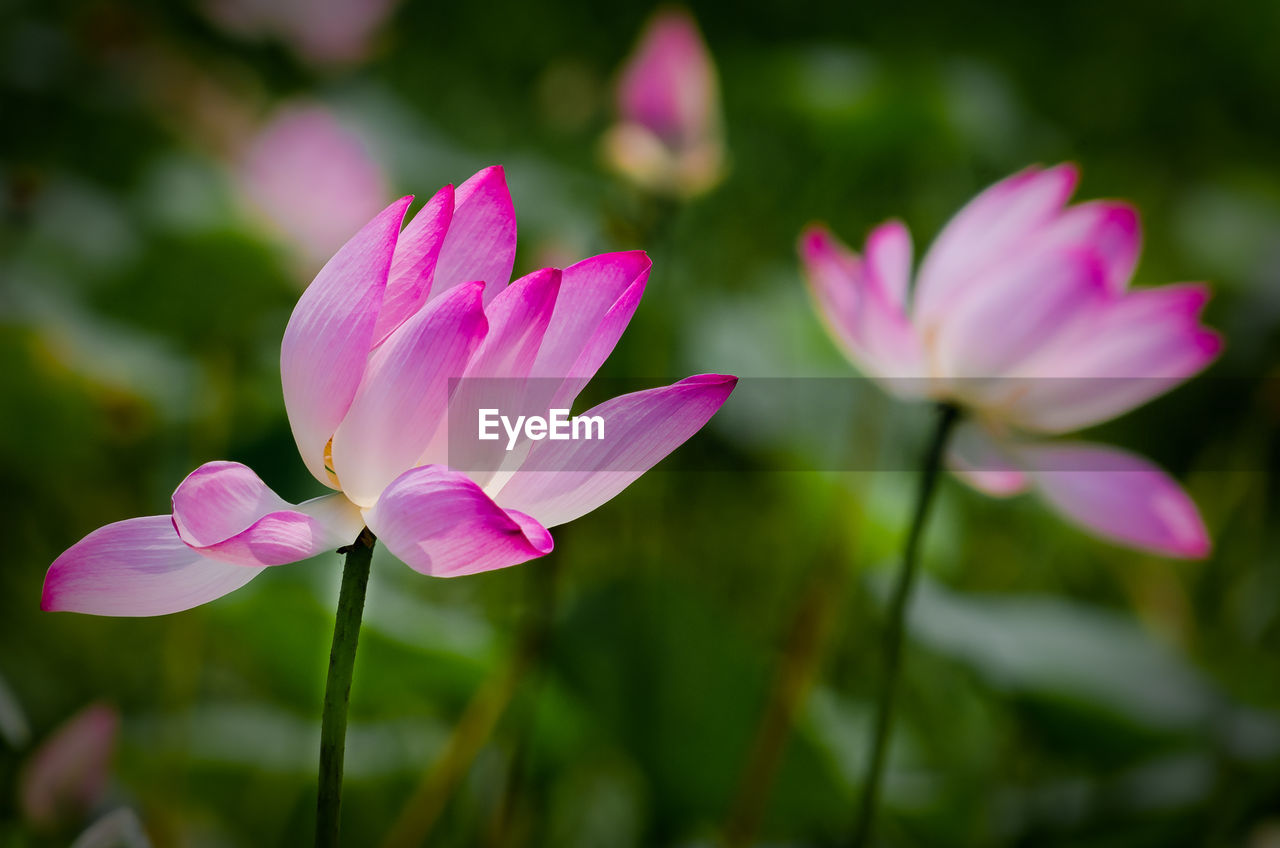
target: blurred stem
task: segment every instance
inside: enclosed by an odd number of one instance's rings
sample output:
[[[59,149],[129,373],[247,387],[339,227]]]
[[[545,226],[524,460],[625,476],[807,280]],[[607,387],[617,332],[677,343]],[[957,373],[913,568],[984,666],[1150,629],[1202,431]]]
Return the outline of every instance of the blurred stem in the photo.
[[[423,776],[382,843],[382,848],[416,848],[425,842],[439,817],[481,749],[490,737],[524,677],[538,657],[549,626],[544,629],[539,613],[535,613],[522,633],[510,659],[485,681],[467,705],[438,759]],[[553,582],[555,574],[548,574],[546,579]],[[549,598],[552,583],[545,587]],[[550,615],[549,608],[542,611]]]
[[[726,825],[723,844],[727,848],[740,848],[752,844],[767,807],[769,796],[784,754],[796,713],[809,691],[821,659],[821,650],[838,601],[843,596],[844,570],[828,562],[815,570],[797,606],[790,625],[784,656],[775,676],[764,713]]]
[[[916,505],[891,600],[884,642],[884,668],[871,739],[871,754],[866,770],[852,844],[856,848],[866,848],[871,838],[890,733],[897,682],[899,676],[907,610],[918,572],[919,550],[941,467],[946,444],[959,415],[958,407],[948,404],[939,405],[936,428],[924,459]]]
[[[342,578],[329,664],[322,716],[318,795],[315,845],[319,848],[336,848],[339,844],[341,797],[350,690],[373,550],[377,539],[366,527],[352,544],[338,550],[346,556]]]

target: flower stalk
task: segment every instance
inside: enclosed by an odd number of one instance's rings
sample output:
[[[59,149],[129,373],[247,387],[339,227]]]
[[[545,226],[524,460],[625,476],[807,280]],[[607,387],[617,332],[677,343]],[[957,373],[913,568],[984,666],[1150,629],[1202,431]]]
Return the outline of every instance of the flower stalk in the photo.
[[[350,691],[373,551],[377,538],[366,527],[352,544],[339,549],[346,557],[343,572],[328,670],[322,717],[315,845],[319,848],[335,848],[339,845],[341,798]]]
[[[883,673],[872,731],[871,752],[864,778],[852,845],[856,848],[866,848],[871,839],[890,734],[905,631],[906,614],[917,577],[920,546],[940,472],[946,444],[959,417],[959,408],[950,404],[941,404],[938,409],[937,423],[924,460],[915,509],[893,591],[884,640],[884,658]]]

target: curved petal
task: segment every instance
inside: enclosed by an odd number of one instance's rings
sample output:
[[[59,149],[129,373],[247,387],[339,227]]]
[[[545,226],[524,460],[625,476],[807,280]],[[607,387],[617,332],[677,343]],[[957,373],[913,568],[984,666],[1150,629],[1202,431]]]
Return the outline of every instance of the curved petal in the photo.
[[[548,527],[571,521],[607,502],[701,429],[734,390],[737,377],[710,374],[690,377],[673,385],[624,395],[602,403],[582,415],[603,419],[603,438],[537,442],[521,467],[500,489],[494,499],[505,508],[526,512]]]
[[[1029,254],[1003,265],[999,271],[962,298],[939,325],[934,348],[935,362],[945,377],[965,379],[1001,377],[1013,371],[1080,324],[1099,313],[1108,297],[1105,266],[1091,251],[1070,251]]]
[[[958,426],[948,445],[947,458],[948,465],[957,476],[972,487],[986,494],[996,497],[1008,497],[1025,491],[1030,484],[1025,472],[1017,465],[1013,455],[1007,450],[981,425],[971,421],[965,421]]]
[[[404,197],[387,207],[334,255],[300,297],[284,333],[281,351],[281,374],[284,403],[299,451],[308,469],[323,484],[335,488],[325,468],[324,450],[353,400],[364,370],[398,237],[401,220],[412,198]]]
[[[281,499],[249,468],[239,463],[220,461],[205,464],[191,473],[176,489],[172,499],[174,528],[185,543],[216,559],[243,566],[266,566],[293,563],[336,548],[353,540],[363,527],[358,510],[341,494],[329,495],[295,506]]]
[[[1120,294],[1128,287],[1141,250],[1141,227],[1138,213],[1131,205],[1114,201],[1092,201],[1067,208],[1057,219],[1036,236],[1036,249],[1087,249],[1099,259],[1103,266],[1108,288],[1113,294]]]
[[[68,611],[107,616],[154,616],[185,610],[208,602],[237,589],[253,579],[261,570],[217,561],[186,545],[177,535],[170,515],[129,519],[111,524],[92,532],[57,558],[46,575],[40,608],[47,611]]]
[[[982,272],[997,264],[1009,253],[1055,218],[1075,189],[1078,173],[1074,165],[1064,164],[1046,169],[1032,167],[1005,179],[983,191],[956,214],[937,237],[922,261],[914,297],[914,316],[918,328],[928,328],[943,317],[957,294],[979,279]]]
[[[905,308],[910,279],[912,258],[912,245],[909,230],[899,221],[893,220],[880,225],[872,231],[868,237],[865,248],[867,273],[890,303],[900,310]]]
[[[486,334],[487,325],[481,300],[484,284],[478,281],[458,286],[433,301],[407,321],[370,356],[366,376],[349,411],[334,435],[332,447],[333,468],[347,497],[361,506],[373,506],[383,488],[407,469],[415,467],[445,419],[453,382],[464,375],[466,364]]]
[[[607,357],[625,329],[643,292],[652,264],[648,256],[641,250],[597,255],[581,261],[564,269],[554,310],[542,344],[531,372],[532,376],[542,378],[591,377]]]
[[[1045,432],[1066,432],[1109,420],[1165,392],[1203,370],[1222,350],[1221,336],[1200,324],[1200,313],[1209,295],[1206,286],[1186,284],[1132,291],[1110,302],[1090,321],[1045,350],[1018,370],[1018,375],[1027,377],[1017,400],[1007,409],[1008,418],[1023,428]]]
[[[446,185],[435,194],[402,231],[398,239],[373,337],[375,347],[426,303],[430,295],[436,264],[453,215],[455,199],[453,185]]]
[[[491,166],[480,171],[458,187],[451,221],[436,263],[430,298],[439,296],[458,284],[478,280],[485,282],[484,302],[492,300],[507,284],[511,276],[516,248],[516,219],[502,166]]]
[[[1060,443],[1020,446],[1019,458],[1042,496],[1065,517],[1094,534],[1127,546],[1179,558],[1201,558],[1209,554],[1212,545],[1195,504],[1169,475],[1144,458],[1112,447],[1085,443]]]
[[[512,283],[485,310],[490,330],[466,367],[465,378],[458,383],[449,404],[449,427],[441,427],[415,465],[441,464],[470,472],[473,479],[482,486],[497,469],[520,458],[508,452],[502,442],[457,437],[462,433],[454,427],[458,422],[476,422],[479,409],[497,409],[512,419],[533,414],[546,414],[558,385],[556,380],[527,380],[545,335],[557,298],[562,272],[551,268],[534,272]]]
[[[554,542],[546,529],[527,515],[498,507],[468,476],[434,464],[409,470],[390,483],[374,507],[366,511],[368,526],[393,554],[415,570],[431,576],[454,577],[507,567],[550,553]]]
[[[811,291],[830,333],[856,367],[869,376],[879,378],[889,391],[902,396],[917,396],[925,390],[924,382],[916,379],[926,375],[923,352],[915,331],[901,308],[879,283],[879,275],[899,273],[893,269],[895,251],[901,254],[903,234],[896,234],[891,223],[875,230],[877,266],[873,269],[824,228],[814,225],[801,234],[799,252]]]

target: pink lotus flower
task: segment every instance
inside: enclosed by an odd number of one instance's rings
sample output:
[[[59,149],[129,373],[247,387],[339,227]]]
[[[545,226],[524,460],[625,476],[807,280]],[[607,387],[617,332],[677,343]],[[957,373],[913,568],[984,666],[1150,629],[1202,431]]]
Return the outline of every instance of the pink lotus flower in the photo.
[[[723,175],[724,148],[715,68],[695,22],[686,12],[669,10],[657,14],[648,24],[635,51],[625,65],[617,89],[619,121],[605,137],[605,157],[615,170],[648,190],[687,197],[703,193],[716,185]]]
[[[856,256],[820,226],[804,232],[799,248],[815,298],[832,334],[855,365],[897,395],[953,402],[971,414],[950,445],[949,463],[971,486],[1002,497],[1034,488],[1068,519],[1099,535],[1129,546],[1179,557],[1206,556],[1211,545],[1194,503],[1168,475],[1140,456],[1098,444],[1036,440],[1030,434],[1057,435],[1109,420],[1176,386],[1205,368],[1221,349],[1220,337],[1200,324],[1199,315],[1209,293],[1203,284],[1183,284],[1144,289],[1128,288],[1141,247],[1137,212],[1124,203],[1099,200],[1066,207],[1078,176],[1074,165],[1027,169],[983,191],[950,221],[922,260],[911,290],[912,247],[907,229],[899,222],[884,223],[869,234],[864,257]]]
[[[250,140],[239,157],[235,175],[245,197],[306,259],[311,274],[346,241],[347,237],[382,209],[389,195],[384,174],[357,136],[345,129],[327,109],[314,105],[291,105],[278,110]]]
[[[609,400],[587,413],[607,420],[612,454],[602,460],[597,441],[540,441],[526,445],[524,465],[474,477],[448,466],[447,411],[459,377],[559,384],[556,399],[566,408],[609,354],[640,301],[651,263],[642,251],[599,255],[561,270],[545,268],[508,284],[516,247],[515,217],[501,167],[478,172],[457,189],[443,187],[401,231],[410,196],[392,203],[340,249],[303,293],[284,332],[281,359],[284,402],[301,457],[316,479],[337,492],[295,505],[277,496],[248,468],[235,462],[210,462],[181,482],[172,498],[172,514],[125,520],[96,530],[58,557],[46,576],[42,608],[108,615],[156,615],[187,609],[237,589],[270,566],[296,562],[353,541],[366,525],[400,559],[424,575],[455,576],[512,566],[552,550],[549,527],[572,520],[605,503],[701,428],[732,392],[736,378],[707,374]]]

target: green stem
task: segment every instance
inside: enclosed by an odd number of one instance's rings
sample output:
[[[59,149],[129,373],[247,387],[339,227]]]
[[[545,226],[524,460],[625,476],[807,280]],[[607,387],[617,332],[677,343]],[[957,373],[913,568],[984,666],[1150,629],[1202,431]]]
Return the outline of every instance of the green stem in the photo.
[[[366,527],[352,544],[338,550],[346,556],[342,578],[323,705],[319,767],[319,780],[315,845],[319,848],[336,848],[339,844],[341,797],[350,690],[373,550],[377,539]]]
[[[884,669],[872,734],[872,748],[864,779],[856,827],[851,844],[856,848],[866,848],[871,838],[890,733],[897,682],[899,676],[907,610],[918,571],[919,551],[923,533],[941,468],[944,448],[959,414],[957,407],[947,404],[939,407],[937,425],[925,457],[915,509],[891,600],[884,644]]]

